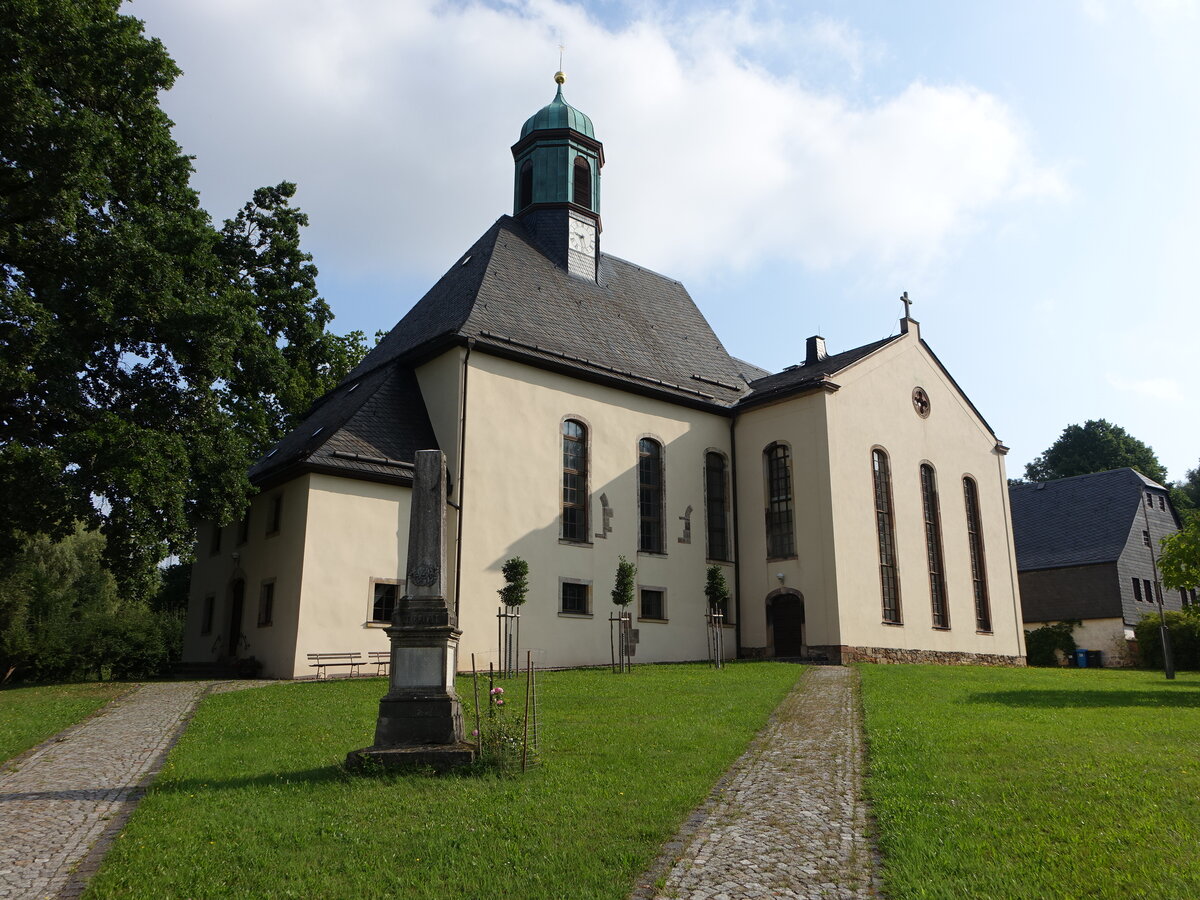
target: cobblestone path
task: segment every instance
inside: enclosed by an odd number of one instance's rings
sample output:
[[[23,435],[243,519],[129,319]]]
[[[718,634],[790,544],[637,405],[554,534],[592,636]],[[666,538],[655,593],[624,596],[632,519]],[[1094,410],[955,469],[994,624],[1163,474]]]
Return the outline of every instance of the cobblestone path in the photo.
[[[147,785],[160,768],[167,751],[182,730],[193,707],[213,682],[148,683],[109,704],[99,713],[8,763],[0,763],[0,899],[78,896],[112,837],[118,832]]]
[[[773,714],[767,726],[723,778],[708,801],[697,810],[643,878],[630,899],[747,900],[754,898],[866,898],[880,896],[866,805],[862,795],[863,751],[856,671],[838,666],[811,667]]]

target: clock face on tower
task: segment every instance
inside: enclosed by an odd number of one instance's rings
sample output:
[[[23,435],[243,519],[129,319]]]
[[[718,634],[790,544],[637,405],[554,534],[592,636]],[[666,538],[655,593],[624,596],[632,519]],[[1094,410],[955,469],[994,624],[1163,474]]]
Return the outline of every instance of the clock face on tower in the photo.
[[[568,247],[572,251],[580,252],[594,256],[596,245],[595,225],[572,217],[569,221]]]

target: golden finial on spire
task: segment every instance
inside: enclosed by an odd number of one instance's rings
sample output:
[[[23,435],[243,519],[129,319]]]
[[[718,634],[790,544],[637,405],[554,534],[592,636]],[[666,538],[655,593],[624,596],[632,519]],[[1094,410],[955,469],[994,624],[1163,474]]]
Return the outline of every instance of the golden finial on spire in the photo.
[[[559,44],[560,58],[559,71],[556,72],[554,78],[555,82],[560,86],[565,83],[566,78],[565,74],[562,70],[563,56],[565,49],[565,45]]]

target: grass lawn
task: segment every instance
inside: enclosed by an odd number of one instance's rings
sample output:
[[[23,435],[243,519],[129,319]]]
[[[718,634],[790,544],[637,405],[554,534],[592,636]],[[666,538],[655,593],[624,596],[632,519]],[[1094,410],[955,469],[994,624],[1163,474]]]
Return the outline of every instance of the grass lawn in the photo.
[[[6,760],[38,744],[45,739],[78,722],[116,697],[130,689],[128,684],[107,682],[0,688],[0,760]]]
[[[602,670],[545,673],[538,678],[542,764],[522,777],[345,775],[340,765],[347,752],[370,744],[385,680],[369,679],[281,685],[208,697],[93,882],[87,897],[102,897],[503,898],[624,898],[661,845],[743,749],[801,673],[795,665],[741,662],[718,672],[703,666],[645,666],[624,677]],[[470,702],[470,685],[459,681],[465,705]]]
[[[861,667],[870,759],[869,793],[875,805],[884,860],[885,889],[890,898],[1197,898],[1200,888],[1200,675],[1182,672],[1174,683],[1148,671],[1003,669],[918,666],[865,666]]]

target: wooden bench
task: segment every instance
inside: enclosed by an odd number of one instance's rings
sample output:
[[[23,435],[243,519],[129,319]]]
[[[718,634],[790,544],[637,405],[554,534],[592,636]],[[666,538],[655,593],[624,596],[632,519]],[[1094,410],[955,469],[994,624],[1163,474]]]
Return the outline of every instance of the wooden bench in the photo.
[[[376,675],[380,676],[389,674],[390,656],[390,651],[368,651],[368,655],[370,662],[375,664],[377,668]]]
[[[310,667],[317,668],[317,679],[329,677],[328,669],[331,667],[350,666],[350,676],[356,674],[355,667],[360,667],[365,663],[360,652],[342,652],[340,653],[310,653],[306,655],[310,662]]]

